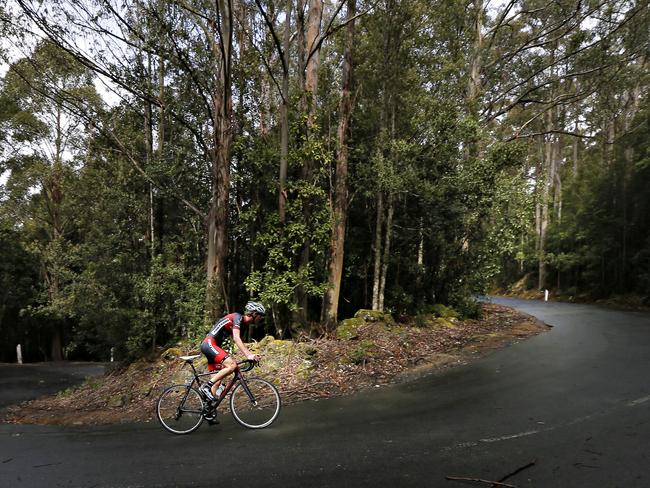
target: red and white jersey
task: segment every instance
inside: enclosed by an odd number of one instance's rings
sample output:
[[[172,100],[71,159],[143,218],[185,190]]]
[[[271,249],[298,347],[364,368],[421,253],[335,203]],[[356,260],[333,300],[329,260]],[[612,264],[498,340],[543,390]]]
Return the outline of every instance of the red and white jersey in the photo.
[[[239,329],[242,321],[242,315],[238,313],[232,313],[225,316],[217,322],[207,335],[207,337],[213,337],[217,345],[221,346],[226,337],[232,336],[233,329]]]

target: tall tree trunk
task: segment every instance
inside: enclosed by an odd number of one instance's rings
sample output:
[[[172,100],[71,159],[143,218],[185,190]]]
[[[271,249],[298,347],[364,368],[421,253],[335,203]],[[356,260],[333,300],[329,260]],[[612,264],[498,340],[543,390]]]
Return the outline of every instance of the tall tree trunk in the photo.
[[[390,249],[392,233],[392,224],[394,213],[394,197],[392,193],[388,197],[388,213],[386,221],[385,241],[383,251],[381,276],[378,300],[378,310],[384,311],[385,288],[386,280],[390,258]]]
[[[579,153],[578,155],[579,143],[579,137],[574,137],[572,144],[572,160],[573,164],[572,168],[573,178],[576,179],[578,175],[578,161]],[[579,119],[576,117],[574,130],[576,134],[580,134]]]
[[[307,56],[305,74],[305,91],[308,98],[308,125],[311,129],[315,123],[318,89],[318,76],[320,64],[320,50],[318,44],[320,33],[323,9],[323,0],[309,0],[309,6],[308,25],[306,41],[306,54]]]
[[[158,65],[158,89],[160,106],[159,111],[158,131],[157,148],[156,150],[158,159],[162,161],[167,127],[166,126],[166,108],[165,85],[165,78],[166,72],[164,59],[160,58]]]
[[[228,298],[226,288],[228,247],[228,230],[230,171],[230,155],[232,139],[232,98],[231,75],[232,19],[232,13],[229,8],[229,2],[218,0],[217,4],[220,15],[220,33],[215,29],[215,39],[219,39],[221,44],[216,48],[221,54],[215,73],[216,86],[213,98],[214,107],[212,165],[211,169],[213,186],[208,223],[208,244],[207,271],[208,291],[206,308],[213,319],[228,309]]]
[[[417,263],[419,267],[423,267],[424,263],[424,228],[423,219],[421,216],[419,220],[418,235],[418,241],[419,239],[418,248]]]
[[[476,16],[473,28],[475,37],[474,44],[469,64],[469,76],[466,101],[469,114],[473,119],[478,119],[479,105],[479,100],[482,88],[481,78],[482,62],[483,38],[483,23],[484,9],[483,0],[474,0],[473,3]]]
[[[535,176],[535,193],[536,197],[535,214],[535,235],[536,233],[535,250],[536,254],[539,255],[540,247],[542,212],[542,204],[540,196],[540,193],[543,194],[544,177],[544,142],[543,137],[537,137],[538,145],[538,155]]]
[[[382,245],[382,234],[384,210],[383,207],[383,192],[379,189],[377,196],[376,220],[374,252],[374,268],[373,281],[372,304],[372,310],[379,310],[379,298],[381,278],[381,267]]]
[[[554,196],[553,200],[555,215],[558,223],[561,223],[562,217],[562,193],[561,170],[560,166],[562,162],[563,142],[559,134],[555,136],[553,148],[554,152],[553,161],[553,180]]]
[[[553,127],[553,117],[552,110],[547,111],[547,130],[550,133],[546,136],[544,165],[545,169],[544,176],[544,184],[541,205],[540,240],[539,253],[539,265],[538,288],[540,290],[544,289],[546,282],[546,253],[547,231],[549,223],[549,202],[551,193],[553,189],[553,184],[555,177],[555,166],[554,157],[555,153],[554,146],[554,137],[550,132]]]
[[[64,243],[64,223],[62,213],[62,207],[64,199],[63,180],[64,176],[63,159],[63,131],[62,120],[63,114],[61,106],[57,106],[55,126],[55,152],[50,173],[44,184],[45,199],[50,221],[50,244],[58,244],[52,247],[56,252],[49,257],[50,263],[45,265],[44,274],[50,304],[54,303],[59,297],[62,287],[60,271],[56,269],[62,258],[60,244]],[[63,325],[60,319],[54,319],[50,348],[51,360],[58,361],[63,360]]]
[[[285,12],[285,27],[283,37],[283,53],[281,53],[283,67],[282,90],[282,97],[280,110],[281,142],[280,174],[279,183],[279,199],[278,203],[280,224],[284,225],[286,221],[286,206],[287,194],[286,189],[288,165],[289,128],[288,109],[289,87],[289,55],[291,31],[291,19],[293,0],[287,0]]]
[[[145,167],[149,171],[153,162],[153,123],[152,104],[150,100],[146,100],[144,108],[144,125],[145,147]],[[155,254],[155,206],[153,185],[149,182],[147,195],[149,211],[148,214],[149,224],[148,228],[149,238],[150,252],[152,259]],[[147,75],[147,92],[151,92],[152,62],[152,58],[151,54],[147,54],[147,64],[144,68]],[[152,341],[153,345],[152,348],[155,348],[155,335]]]
[[[306,56],[304,94],[307,113],[307,140],[311,140],[315,135],[318,87],[318,75],[320,64],[320,49],[318,45],[320,34],[323,6],[323,0],[309,0],[309,9],[307,35],[305,41],[305,50]],[[297,287],[296,292],[296,302],[298,306],[294,319],[299,322],[304,323],[308,321],[308,297],[303,287]],[[311,259],[311,239],[307,235],[299,259],[298,268],[303,269],[309,266]],[[309,185],[313,178],[314,162],[311,157],[306,157],[303,163],[301,178]],[[303,199],[303,222],[308,226],[312,217],[312,200],[308,196]]]
[[[556,178],[556,153],[557,149],[556,137],[553,133],[556,120],[554,107],[552,106],[546,110],[545,119],[545,129],[547,133],[545,137],[543,164],[543,177],[544,185],[542,193],[540,225],[540,231],[538,255],[538,289],[541,290],[545,288],[546,284],[546,273],[547,275],[546,256],[547,232],[550,218],[549,211],[550,198],[553,193],[553,189]],[[553,66],[554,64],[557,45],[555,44],[551,49],[549,55]],[[555,86],[551,86],[550,91],[550,99],[553,99],[556,90]],[[551,67],[551,74],[553,77],[556,67]]]
[[[158,112],[158,124],[157,139],[155,153],[155,157],[160,165],[164,159],[165,142],[167,127],[165,102],[165,74],[166,76],[165,62],[163,58],[159,58],[157,75],[158,79],[158,96],[160,104]],[[156,251],[154,236],[155,227],[154,222],[155,194],[153,185],[150,184],[150,207],[151,213],[150,217],[151,223],[152,245],[152,254]],[[158,223],[159,232],[158,239],[158,250],[162,249],[164,234],[163,235],[164,223],[164,216],[160,211]],[[164,195],[158,194],[157,198],[159,207],[164,209]],[[153,139],[153,129],[151,135]]]
[[[296,11],[296,39],[297,53],[298,79],[298,85],[304,89],[305,83],[306,50],[305,29],[305,0],[297,0]],[[302,111],[306,111],[306,107],[303,103],[300,108]],[[301,103],[305,102],[305,97],[301,97]]]
[[[328,271],[328,282],[329,286],[325,296],[323,308],[323,318],[329,331],[334,330],[336,326],[344,258],[344,247],[346,228],[348,204],[348,189],[347,184],[348,160],[347,136],[352,110],[351,92],[352,76],[352,53],[354,41],[354,16],[356,12],[356,0],[348,0],[347,18],[349,22],[346,29],[346,42],[343,66],[342,94],[339,106],[339,120],[337,132],[337,156],[335,190],[334,204],[333,208]]]

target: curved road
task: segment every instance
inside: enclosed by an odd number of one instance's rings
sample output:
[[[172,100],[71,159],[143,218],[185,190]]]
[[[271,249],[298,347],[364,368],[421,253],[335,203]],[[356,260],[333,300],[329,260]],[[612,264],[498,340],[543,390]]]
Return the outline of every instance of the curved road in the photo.
[[[155,423],[101,427],[65,428],[0,425],[0,487],[103,487],[128,488],[243,486],[324,487],[409,486],[418,487],[491,486],[445,480],[446,475],[498,480],[535,460],[535,464],[504,481],[518,487],[594,487],[649,487],[648,458],[650,451],[650,315],[581,305],[497,299],[493,301],[515,307],[555,326],[548,332],[501,350],[470,364],[426,376],[411,383],[381,388],[350,397],[305,403],[285,408],[275,426],[259,432],[241,429],[230,417],[222,417],[220,426],[203,426],[190,436],[178,437],[166,433]]]

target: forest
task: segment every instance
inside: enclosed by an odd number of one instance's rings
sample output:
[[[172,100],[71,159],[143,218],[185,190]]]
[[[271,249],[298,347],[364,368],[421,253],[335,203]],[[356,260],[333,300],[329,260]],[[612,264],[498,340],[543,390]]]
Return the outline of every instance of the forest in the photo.
[[[240,309],[249,298],[263,302],[269,311],[263,330],[250,330],[248,339],[328,334],[359,309],[384,310],[398,316],[426,313],[440,303],[468,317],[478,313],[475,296],[496,289],[547,290],[576,300],[629,297],[650,305],[650,4],[643,0],[1,0],[0,15],[0,361],[15,361],[17,343],[28,361],[72,359],[128,360],[184,338],[199,340],[217,316]]]

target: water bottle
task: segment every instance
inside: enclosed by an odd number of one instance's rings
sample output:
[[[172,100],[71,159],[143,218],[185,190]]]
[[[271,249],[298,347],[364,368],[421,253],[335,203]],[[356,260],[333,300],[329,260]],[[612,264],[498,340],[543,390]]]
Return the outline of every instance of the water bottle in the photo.
[[[216,392],[216,397],[217,399],[220,398],[222,393],[225,389],[225,385],[221,384],[218,388]]]

